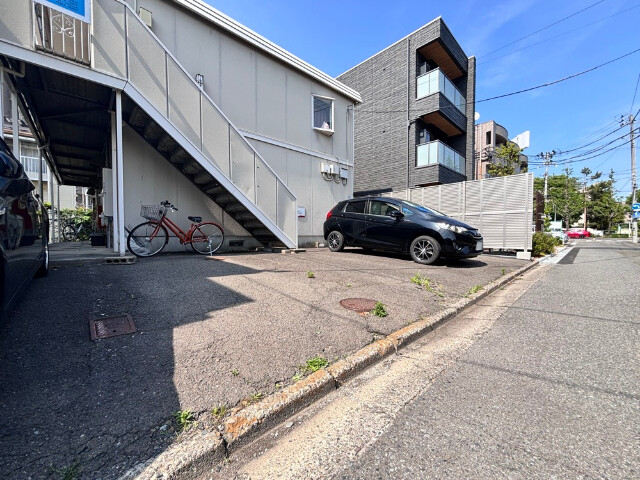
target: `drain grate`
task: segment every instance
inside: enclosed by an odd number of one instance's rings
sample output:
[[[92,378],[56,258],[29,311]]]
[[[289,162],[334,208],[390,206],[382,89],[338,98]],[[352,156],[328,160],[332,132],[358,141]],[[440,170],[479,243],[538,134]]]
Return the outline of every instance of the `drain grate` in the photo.
[[[105,265],[106,264],[132,264],[136,262],[136,257],[132,256],[126,256],[122,257],[109,257],[104,260]]]
[[[130,314],[120,316],[108,317],[96,319],[90,321],[90,326],[91,340],[95,340],[133,333],[136,332],[136,328]]]
[[[377,302],[374,300],[363,298],[347,298],[340,301],[341,306],[347,309],[355,311],[359,313],[364,313],[369,312],[374,309]]]

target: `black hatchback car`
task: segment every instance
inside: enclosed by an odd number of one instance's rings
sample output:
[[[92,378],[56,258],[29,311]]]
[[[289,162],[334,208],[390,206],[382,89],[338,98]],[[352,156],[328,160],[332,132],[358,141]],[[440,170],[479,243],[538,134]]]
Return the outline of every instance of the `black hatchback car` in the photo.
[[[431,264],[441,256],[449,258],[469,258],[481,255],[483,248],[483,239],[478,230],[464,223],[446,216],[432,209],[408,201],[385,197],[368,197],[352,199],[340,202],[328,213],[324,226],[324,236],[331,251],[340,251],[346,246],[357,246],[370,249],[409,253],[413,260],[421,264]]]
[[[11,308],[22,291],[26,282],[36,274],[43,276],[48,273],[48,217],[42,203],[35,193],[35,187],[26,174],[21,163],[18,162],[4,141],[0,138],[0,304],[0,319]]]

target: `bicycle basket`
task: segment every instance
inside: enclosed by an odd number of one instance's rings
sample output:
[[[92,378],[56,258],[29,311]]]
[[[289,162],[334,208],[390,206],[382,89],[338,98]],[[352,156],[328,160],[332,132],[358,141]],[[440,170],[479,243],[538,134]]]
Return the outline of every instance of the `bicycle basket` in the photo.
[[[166,207],[159,205],[141,205],[140,216],[144,218],[149,220],[160,221],[162,217],[166,214]]]

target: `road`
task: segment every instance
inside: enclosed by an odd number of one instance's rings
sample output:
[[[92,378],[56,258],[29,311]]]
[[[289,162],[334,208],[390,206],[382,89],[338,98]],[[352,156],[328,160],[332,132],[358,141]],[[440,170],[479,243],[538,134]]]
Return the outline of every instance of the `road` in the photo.
[[[273,478],[397,479],[436,478],[598,478],[619,479],[640,478],[640,330],[639,325],[640,249],[629,242],[581,239],[559,263],[545,263],[391,359],[380,364],[247,447],[231,454],[226,464],[202,477],[254,479]]]

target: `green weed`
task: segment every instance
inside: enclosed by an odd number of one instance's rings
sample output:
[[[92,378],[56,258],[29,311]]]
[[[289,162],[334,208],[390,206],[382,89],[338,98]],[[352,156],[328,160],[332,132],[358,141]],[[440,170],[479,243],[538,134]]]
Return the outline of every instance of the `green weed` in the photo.
[[[475,285],[469,289],[465,295],[465,297],[467,297],[476,293],[483,289],[483,286],[478,284],[479,285]]]
[[[265,395],[261,392],[256,392],[250,396],[249,399],[249,403],[252,404],[257,402]]]
[[[231,375],[235,377],[239,375],[239,370],[237,369],[232,369],[230,372]]]
[[[186,430],[190,428],[196,424],[194,414],[189,410],[182,410],[174,413],[174,418],[176,421],[179,432]]]
[[[223,403],[219,403],[218,406],[214,407],[211,412],[212,416],[216,417],[217,418],[222,418],[227,413],[228,409],[227,405]]]
[[[308,271],[306,272],[307,278],[315,278],[315,275],[313,271]]]
[[[388,314],[385,305],[378,301],[372,311],[373,315],[380,317],[386,317]]]
[[[440,290],[438,284],[434,281],[426,277],[423,277],[420,273],[416,273],[412,278],[411,276],[411,282],[420,286],[425,290],[431,293],[433,293],[440,297],[444,297],[444,294]]]
[[[59,468],[52,466],[49,468],[51,474],[59,475],[60,480],[76,480],[80,472],[79,460],[66,467]]]
[[[328,360],[321,356],[317,356],[307,360],[303,370],[306,372],[315,372],[325,367],[329,364]]]

